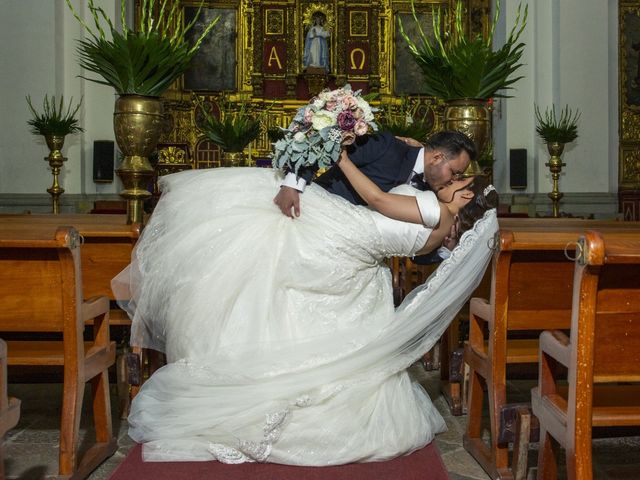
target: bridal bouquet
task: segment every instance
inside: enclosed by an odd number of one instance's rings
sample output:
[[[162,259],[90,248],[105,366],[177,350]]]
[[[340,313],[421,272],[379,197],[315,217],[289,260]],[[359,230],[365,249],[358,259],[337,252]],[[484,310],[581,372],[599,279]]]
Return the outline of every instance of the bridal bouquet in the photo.
[[[284,137],[275,142],[275,151],[273,157],[273,167],[297,173],[301,166],[329,167],[339,159],[341,145],[348,145],[354,142],[357,136],[366,135],[370,130],[377,131],[378,127],[374,121],[373,111],[375,111],[361,95],[359,90],[353,93],[349,84],[339,89],[331,91],[325,90],[312,99],[308,105],[299,109],[288,129],[283,129]]]

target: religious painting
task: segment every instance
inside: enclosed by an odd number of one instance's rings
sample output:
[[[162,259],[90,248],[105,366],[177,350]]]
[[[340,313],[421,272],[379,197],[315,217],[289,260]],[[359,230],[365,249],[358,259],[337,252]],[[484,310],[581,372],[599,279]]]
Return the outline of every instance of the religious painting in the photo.
[[[307,73],[318,74],[324,74],[331,71],[331,49],[332,31],[334,23],[332,11],[328,5],[316,4],[311,4],[304,13],[303,18],[303,23],[304,33],[303,40],[302,63],[303,71]]]
[[[219,21],[202,43],[198,52],[192,60],[190,68],[185,72],[183,82],[184,90],[201,91],[231,91],[236,89],[236,68],[237,10],[230,8],[203,8],[196,22],[187,35],[187,39],[191,44],[198,38],[209,22],[219,16]],[[192,21],[199,8],[195,7],[185,7],[184,22],[188,23]]]
[[[395,50],[394,65],[394,92],[396,95],[419,94],[424,94],[424,76],[421,70],[410,51],[406,41],[401,34],[399,25],[395,22],[394,27],[394,46]],[[419,44],[419,28],[421,28],[428,37],[433,38],[433,31],[432,14],[430,10],[429,12],[415,12],[420,25],[416,23],[412,13],[408,12],[398,12],[395,16],[397,22],[402,22],[403,29],[407,36]]]
[[[624,31],[625,35],[623,41],[625,64],[625,85],[627,105],[640,106],[640,15],[629,12],[624,18]]]

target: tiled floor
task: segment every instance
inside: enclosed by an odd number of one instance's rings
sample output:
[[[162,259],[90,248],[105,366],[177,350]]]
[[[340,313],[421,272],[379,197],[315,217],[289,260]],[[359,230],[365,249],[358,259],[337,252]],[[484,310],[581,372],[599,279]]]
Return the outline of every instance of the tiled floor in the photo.
[[[5,443],[6,474],[8,479],[31,480],[47,479],[55,475],[57,468],[58,434],[61,386],[54,384],[9,384],[10,395],[22,399],[22,414],[18,427],[8,433]],[[462,439],[466,418],[451,416],[445,400],[439,393],[439,372],[425,372],[419,364],[411,368],[422,382],[446,420],[449,430],[437,437],[436,441],[452,480],[485,480],[489,478],[462,446]],[[640,479],[640,436],[618,440],[596,440],[594,444],[594,478],[603,480],[624,479]],[[117,400],[114,394],[112,401],[114,408],[114,428],[119,444],[118,452],[88,477],[92,480],[106,480],[133,445],[127,434],[127,421],[118,419]],[[515,382],[510,388],[525,397],[531,382]],[[90,416],[85,414],[81,427],[82,435],[86,435]],[[531,452],[530,462],[535,465],[535,452]]]

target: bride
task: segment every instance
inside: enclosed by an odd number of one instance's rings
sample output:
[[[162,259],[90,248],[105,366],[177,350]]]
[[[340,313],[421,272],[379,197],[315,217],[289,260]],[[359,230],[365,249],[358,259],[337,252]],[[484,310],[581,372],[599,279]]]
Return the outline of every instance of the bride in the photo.
[[[304,215],[294,220],[284,216],[270,200],[282,181],[279,173],[270,169],[220,169],[187,171],[161,178],[163,194],[135,250],[131,265],[112,282],[119,298],[131,298],[132,344],[165,352],[168,363],[147,380],[132,404],[129,435],[143,445],[143,458],[148,461],[219,461],[230,463],[255,461],[302,465],[325,465],[384,460],[422,448],[446,427],[423,388],[406,369],[432,347],[479,282],[491,255],[490,240],[497,229],[495,209],[497,193],[482,177],[455,183],[437,193],[449,205],[441,211],[441,222],[458,214],[460,229],[472,227],[427,282],[410,293],[394,310],[390,272],[383,259],[392,256],[411,256],[431,245],[430,236],[444,238],[443,227],[432,231],[420,223],[420,192],[404,185],[384,195],[343,156],[339,165],[362,197],[389,215],[398,215],[398,201],[405,202],[397,221],[363,206],[355,206],[312,183],[303,196]]]

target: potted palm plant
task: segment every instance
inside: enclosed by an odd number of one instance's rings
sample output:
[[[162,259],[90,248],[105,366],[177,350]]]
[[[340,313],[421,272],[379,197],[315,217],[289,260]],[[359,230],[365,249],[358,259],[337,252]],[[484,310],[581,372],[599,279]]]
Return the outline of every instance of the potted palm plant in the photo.
[[[70,0],[66,0],[68,7],[87,32],[89,37],[78,41],[79,64],[87,71],[98,75],[98,79],[87,76],[87,80],[113,87],[118,95],[114,113],[114,128],[117,143],[125,158],[117,172],[123,181],[125,188],[121,195],[129,200],[129,221],[142,222],[142,201],[151,195],[145,188],[154,172],[148,158],[155,148],[160,135],[163,111],[160,97],[185,71],[203,41],[218,20],[211,21],[191,46],[185,37],[198,19],[203,2],[191,22],[186,23],[178,2],[169,0],[140,0],[138,19],[134,27],[126,27],[126,0],[121,0],[121,16],[122,32],[118,31],[103,9],[95,5],[93,0],[88,0],[88,8],[93,17],[94,28],[90,27],[76,12]]]
[[[509,97],[506,92],[521,78],[513,75],[523,65],[520,61],[525,45],[519,40],[527,22],[528,6],[522,10],[519,5],[515,23],[502,48],[493,49],[494,34],[500,15],[500,0],[496,1],[495,13],[486,39],[479,35],[471,37],[466,33],[464,27],[462,2],[458,0],[455,6],[451,35],[445,36],[441,33],[448,17],[439,8],[433,11],[433,40],[428,36],[422,28],[418,28],[418,38],[415,40],[408,37],[400,21],[400,30],[414,58],[424,73],[424,81],[425,93],[445,101],[444,123],[446,129],[461,130],[474,139],[480,156],[485,151],[487,142],[491,135],[491,120],[489,103],[495,97]],[[419,24],[414,4],[412,0],[412,9],[414,21]]]
[[[394,106],[389,105],[382,109],[382,114],[379,115],[378,122],[381,130],[389,131],[399,137],[403,137],[412,138],[422,142],[426,140],[433,127],[434,123],[433,119],[429,114],[428,110],[421,114],[419,113],[418,105],[412,105],[406,97],[401,97],[399,104]]]
[[[52,197],[52,209],[54,214],[59,214],[59,197],[65,191],[59,184],[59,175],[65,159],[61,151],[66,135],[84,131],[79,125],[76,116],[81,106],[82,100],[73,108],[73,97],[65,108],[64,95],[60,96],[58,103],[54,94],[50,99],[46,94],[43,101],[43,108],[41,112],[37,111],[33,106],[30,95],[26,97],[27,103],[32,116],[27,122],[31,129],[31,134],[44,136],[47,145],[50,151],[45,160],[49,162],[53,177],[53,185],[46,190]]]
[[[551,157],[548,163],[545,164],[550,170],[552,177],[553,186],[552,190],[548,195],[552,202],[552,217],[560,217],[559,202],[563,195],[559,190],[559,178],[562,168],[565,164],[561,162],[561,156],[564,150],[565,144],[573,141],[578,137],[577,128],[577,124],[581,114],[577,108],[574,112],[567,104],[561,111],[558,117],[554,104],[551,109],[547,108],[543,115],[540,111],[537,105],[534,105],[536,120],[536,131],[546,144],[549,153]]]
[[[210,140],[222,149],[222,166],[245,166],[244,149],[259,136],[262,125],[262,120],[267,110],[263,110],[261,114],[257,116],[249,107],[246,102],[240,102],[238,109],[232,109],[230,103],[223,97],[219,103],[219,116],[212,115],[196,96],[196,103],[203,115],[203,121],[200,127]]]

